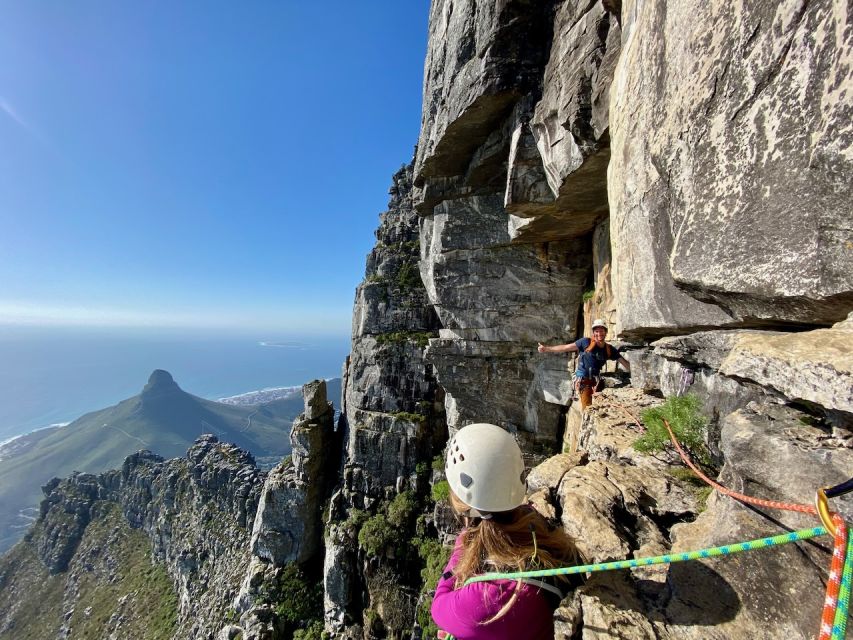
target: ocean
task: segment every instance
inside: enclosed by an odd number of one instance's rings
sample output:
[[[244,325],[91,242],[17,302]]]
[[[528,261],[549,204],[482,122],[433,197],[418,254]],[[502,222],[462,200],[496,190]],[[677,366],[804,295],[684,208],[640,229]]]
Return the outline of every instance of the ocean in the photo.
[[[316,378],[339,377],[350,346],[349,336],[305,336],[174,330],[32,327],[0,326],[0,441],[50,425],[70,422],[88,412],[110,406],[140,392],[154,369],[165,369],[185,391],[207,399],[217,399],[269,388],[297,386]],[[340,399],[330,398],[337,406]]]

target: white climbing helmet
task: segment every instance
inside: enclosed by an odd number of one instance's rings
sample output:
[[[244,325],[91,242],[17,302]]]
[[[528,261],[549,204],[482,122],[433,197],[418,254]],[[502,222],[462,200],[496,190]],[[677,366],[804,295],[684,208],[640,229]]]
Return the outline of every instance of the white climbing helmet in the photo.
[[[604,320],[599,318],[594,320],[593,321],[591,328],[593,330],[599,327],[604,328],[606,332],[607,330],[607,326],[604,321]]]
[[[526,490],[522,477],[524,465],[520,448],[512,435],[494,424],[478,423],[463,427],[448,443],[445,471],[450,488],[463,502],[478,513],[470,513],[476,516],[494,512],[509,511],[524,503]]]

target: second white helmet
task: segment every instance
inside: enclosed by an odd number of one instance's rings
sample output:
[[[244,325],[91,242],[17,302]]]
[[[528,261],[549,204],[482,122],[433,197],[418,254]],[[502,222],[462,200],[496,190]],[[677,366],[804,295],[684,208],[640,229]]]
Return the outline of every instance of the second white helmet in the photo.
[[[512,510],[525,502],[526,488],[522,478],[524,465],[520,448],[512,435],[494,424],[479,423],[463,427],[448,443],[445,471],[450,488],[465,504],[481,513],[490,513]]]

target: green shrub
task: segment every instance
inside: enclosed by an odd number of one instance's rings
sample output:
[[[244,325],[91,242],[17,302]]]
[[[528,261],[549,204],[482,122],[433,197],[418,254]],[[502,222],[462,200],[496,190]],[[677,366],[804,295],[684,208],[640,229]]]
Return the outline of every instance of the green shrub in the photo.
[[[700,413],[701,401],[696,395],[690,394],[683,396],[672,396],[661,406],[644,410],[641,415],[641,419],[646,429],[646,433],[633,443],[633,447],[639,452],[650,453],[663,451],[671,441],[663,421],[667,420],[680,444],[697,460],[703,464],[710,464],[710,456],[704,441],[708,421],[706,417]]]
[[[402,289],[411,289],[424,286],[423,285],[417,263],[406,261],[400,267],[397,273],[396,281],[398,286]]]
[[[449,501],[450,489],[449,484],[445,479],[436,483],[432,487],[432,497],[435,502],[444,501]]]
[[[452,553],[452,546],[442,546],[438,540],[431,538],[415,538],[413,542],[424,565],[421,571],[421,577],[424,583],[422,589],[426,593],[433,592]],[[438,628],[433,621],[430,612],[432,601],[432,597],[426,597],[416,613],[417,620],[423,629],[423,638],[433,638],[437,637]]]
[[[296,640],[323,640],[324,636],[324,626],[322,621],[314,621],[303,629],[299,629],[294,632],[293,639]]]
[[[443,454],[439,454],[434,457],[432,464],[432,469],[436,471],[444,471],[445,465],[445,457]]]
[[[419,413],[405,412],[392,412],[389,414],[395,418],[406,421],[416,423],[420,423],[427,419],[425,415]]]
[[[360,548],[363,549],[368,556],[373,557],[383,554],[387,548],[396,538],[398,534],[395,530],[389,523],[384,514],[379,513],[368,518],[364,523],[358,533],[358,543]]]
[[[368,515],[365,511],[355,508],[351,508],[347,519],[341,523],[340,527],[351,540],[356,540],[362,526],[367,519]]]
[[[402,528],[407,526],[412,515],[417,508],[417,503],[414,494],[410,491],[406,491],[395,496],[388,506],[387,513],[387,517],[389,524],[395,527]]]
[[[322,586],[315,581],[308,579],[299,569],[295,563],[288,563],[282,570],[274,584],[265,585],[260,590],[272,604],[276,614],[288,632],[293,632],[322,618],[323,614],[322,604],[323,600]]]
[[[583,301],[586,302],[592,300],[595,295],[595,288],[591,289],[583,292],[582,297]]]

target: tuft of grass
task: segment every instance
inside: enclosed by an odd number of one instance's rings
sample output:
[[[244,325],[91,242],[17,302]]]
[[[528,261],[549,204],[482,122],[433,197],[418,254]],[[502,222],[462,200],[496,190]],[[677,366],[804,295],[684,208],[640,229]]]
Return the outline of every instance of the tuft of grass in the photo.
[[[688,485],[699,505],[699,512],[704,511],[707,500],[714,489],[705,483],[702,479],[696,476],[690,469],[683,467],[677,467],[669,470],[669,474],[676,479]]]
[[[582,297],[583,302],[591,301],[594,297],[596,291],[594,287],[593,289],[587,290],[583,292]]]
[[[643,453],[663,452],[671,442],[663,420],[668,422],[680,443],[696,460],[705,465],[710,465],[710,456],[704,441],[708,423],[707,418],[701,414],[701,401],[694,393],[682,396],[669,397],[663,405],[645,410],[641,413],[641,419],[646,429],[646,433],[633,443],[633,448]]]

